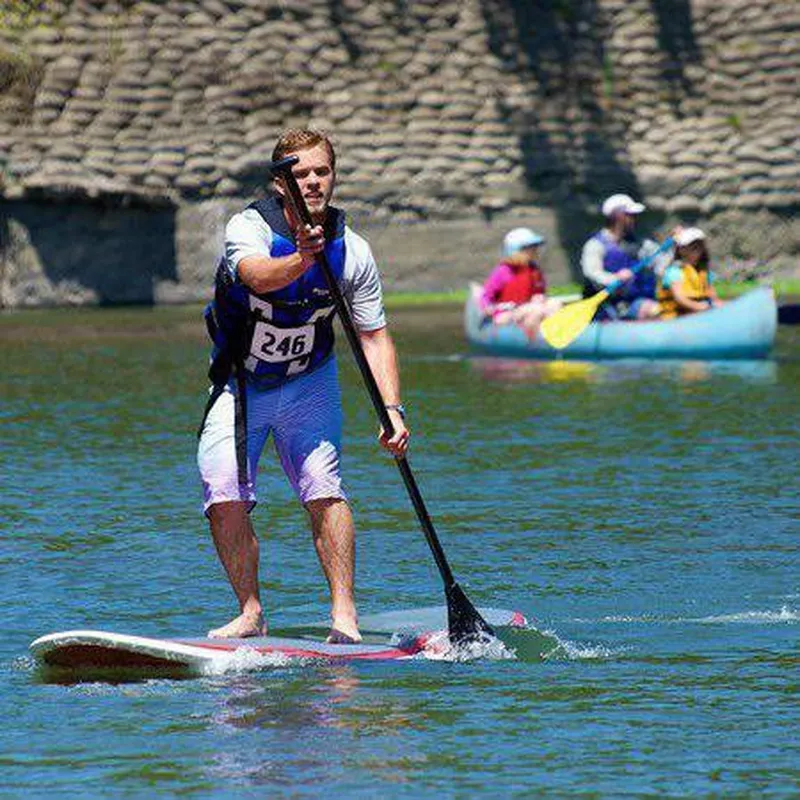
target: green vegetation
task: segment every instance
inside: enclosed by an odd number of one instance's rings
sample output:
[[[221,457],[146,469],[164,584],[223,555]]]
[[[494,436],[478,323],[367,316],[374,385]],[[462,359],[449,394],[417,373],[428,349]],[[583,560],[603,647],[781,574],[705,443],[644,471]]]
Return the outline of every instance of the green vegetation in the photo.
[[[607,101],[613,99],[614,93],[614,85],[615,85],[612,60],[607,52],[604,51],[602,63],[602,74],[603,94]]]
[[[18,112],[28,116],[32,113],[36,92],[44,74],[45,67],[41,59],[28,51],[25,45],[25,33],[40,26],[56,24],[63,12],[62,4],[49,0],[11,0],[0,4],[0,31],[4,45],[0,47],[0,96],[10,97]]]
[[[118,26],[118,18],[114,16],[114,22],[109,28],[107,34],[107,62],[112,65],[116,64],[122,55],[124,50],[124,42]]]
[[[734,113],[728,116],[726,120],[727,124],[734,130],[739,134],[742,130],[742,123],[741,119],[738,114]]]
[[[467,289],[455,291],[433,292],[386,292],[385,303],[387,308],[401,308],[440,305],[452,305],[463,304],[467,298]],[[755,281],[739,282],[729,282],[721,281],[716,284],[721,297],[726,298],[732,298],[740,295],[760,285]],[[800,296],[800,279],[774,280],[773,286],[778,297],[785,296]],[[579,294],[582,290],[577,284],[571,283],[552,287],[549,294],[556,296]]]
[[[55,22],[63,12],[63,4],[52,0],[11,0],[0,5],[0,30],[10,33],[15,36],[20,36],[26,31],[30,30],[40,25]]]
[[[576,20],[577,16],[579,12],[574,6],[573,0],[554,0],[552,7],[554,15],[560,19],[563,24],[568,25],[573,24]]]
[[[398,64],[385,58],[381,58],[376,65],[376,69],[383,73],[388,74],[393,74],[399,71],[400,68]]]
[[[399,308],[435,305],[453,305],[466,303],[468,289],[438,292],[387,292],[385,298],[385,304],[387,308]],[[567,284],[551,288],[549,294],[555,296],[569,295],[580,293],[581,289],[577,284]]]
[[[32,112],[37,89],[44,75],[44,65],[42,61],[21,48],[7,49],[0,47],[0,95],[8,95],[18,98],[24,113]]]
[[[385,304],[387,308],[397,308],[433,305],[463,304],[467,297],[467,289],[445,292],[387,292],[385,296]]]
[[[715,284],[721,297],[726,298],[731,298],[736,297],[762,284],[756,281],[730,282],[724,281],[720,281]],[[800,279],[787,279],[773,280],[771,283],[775,291],[777,297],[796,296],[800,296]]]
[[[559,296],[576,294],[580,294],[582,291],[582,287],[576,283],[570,283],[561,285],[550,287],[547,294],[554,296]]]

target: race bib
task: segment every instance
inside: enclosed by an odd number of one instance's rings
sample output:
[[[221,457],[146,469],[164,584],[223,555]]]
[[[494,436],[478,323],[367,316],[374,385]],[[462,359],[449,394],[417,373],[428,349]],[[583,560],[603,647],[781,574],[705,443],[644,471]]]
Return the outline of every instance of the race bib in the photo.
[[[315,325],[308,325],[292,328],[281,328],[264,321],[258,321],[255,325],[253,336],[251,341],[250,354],[258,360],[271,363],[283,362],[306,358],[312,351],[315,337]]]

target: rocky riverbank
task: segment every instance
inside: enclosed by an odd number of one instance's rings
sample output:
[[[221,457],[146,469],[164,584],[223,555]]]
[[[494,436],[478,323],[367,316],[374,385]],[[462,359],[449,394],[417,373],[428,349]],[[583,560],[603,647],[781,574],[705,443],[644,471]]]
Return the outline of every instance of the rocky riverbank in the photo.
[[[679,219],[708,227],[715,255],[769,262],[790,273],[800,250],[800,128],[800,5],[792,0],[579,0],[537,4],[519,0],[207,0],[17,2],[0,11],[0,188],[2,192],[0,302],[4,306],[105,302],[178,302],[206,297],[225,219],[262,190],[265,163],[281,128],[310,124],[331,130],[340,152],[340,201],[372,241],[390,289],[454,289],[489,269],[507,227],[524,221],[549,237],[548,268],[554,280],[567,280],[580,242],[597,223],[597,202],[620,189],[642,197],[652,211],[645,224],[661,228]]]

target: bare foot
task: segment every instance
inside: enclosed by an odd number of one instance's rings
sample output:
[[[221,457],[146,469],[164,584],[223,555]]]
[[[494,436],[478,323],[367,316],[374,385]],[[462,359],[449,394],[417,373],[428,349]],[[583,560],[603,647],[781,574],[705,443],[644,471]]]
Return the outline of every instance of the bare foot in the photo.
[[[342,620],[339,622],[334,621],[326,641],[331,644],[353,644],[361,642],[362,638],[356,623],[349,623]]]
[[[267,626],[261,614],[255,615],[243,613],[226,625],[216,629],[210,630],[207,635],[210,638],[244,638],[258,636],[265,636],[267,632]]]

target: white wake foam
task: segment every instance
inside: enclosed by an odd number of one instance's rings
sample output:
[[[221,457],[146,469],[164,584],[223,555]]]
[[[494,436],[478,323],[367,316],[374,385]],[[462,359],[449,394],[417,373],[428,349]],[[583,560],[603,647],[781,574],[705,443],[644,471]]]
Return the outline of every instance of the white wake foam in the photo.
[[[668,617],[648,614],[636,615],[607,615],[595,620],[588,618],[573,618],[571,621],[583,624],[604,623],[614,623],[670,624],[693,623],[711,624],[718,623],[788,623],[800,621],[800,612],[784,604],[779,610],[747,611],[701,617]]]
[[[207,676],[251,672],[267,668],[282,667],[292,664],[294,659],[284,653],[261,653],[251,647],[243,646],[230,653],[221,653],[217,656],[203,668],[203,674]]]
[[[509,648],[499,639],[490,635],[484,635],[475,640],[457,644],[451,643],[447,630],[440,630],[430,636],[420,657],[434,661],[445,661],[457,663],[479,660],[512,660],[517,658],[514,650]]]
[[[779,611],[748,611],[700,618],[692,621],[704,623],[743,623],[747,624],[762,623],[778,624],[783,623],[790,623],[800,621],[800,612],[785,605]]]
[[[552,640],[553,644],[550,649],[541,653],[541,660],[601,660],[614,658],[627,651],[625,647],[612,648],[607,645],[590,642],[574,642],[563,638],[552,629],[543,629],[537,634]]]
[[[575,643],[557,637],[559,644],[555,649],[543,656],[544,660],[561,658],[565,657],[570,660],[601,660],[612,659],[626,652],[628,648],[611,648],[606,645],[587,643]]]

